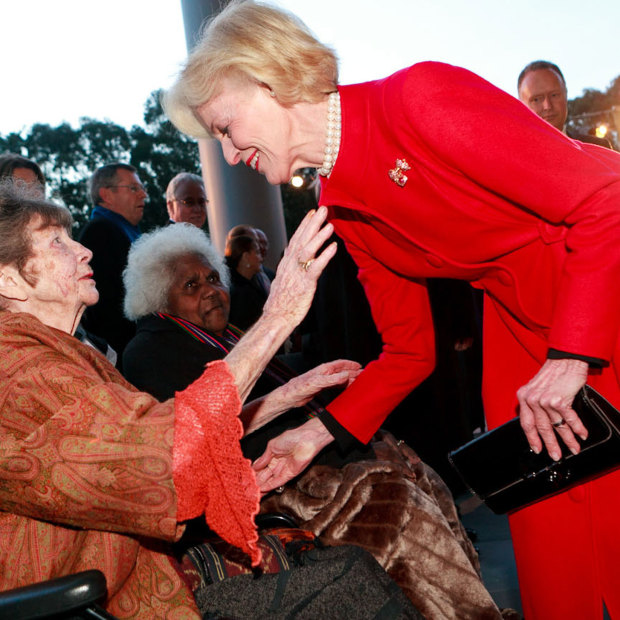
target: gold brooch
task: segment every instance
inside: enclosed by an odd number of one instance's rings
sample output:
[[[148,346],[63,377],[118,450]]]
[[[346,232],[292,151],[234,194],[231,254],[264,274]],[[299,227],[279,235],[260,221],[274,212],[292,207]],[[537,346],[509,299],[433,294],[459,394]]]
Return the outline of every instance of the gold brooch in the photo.
[[[410,165],[406,161],[405,159],[396,159],[396,168],[388,170],[388,174],[391,180],[401,187],[405,185],[408,179],[404,172],[411,169]]]

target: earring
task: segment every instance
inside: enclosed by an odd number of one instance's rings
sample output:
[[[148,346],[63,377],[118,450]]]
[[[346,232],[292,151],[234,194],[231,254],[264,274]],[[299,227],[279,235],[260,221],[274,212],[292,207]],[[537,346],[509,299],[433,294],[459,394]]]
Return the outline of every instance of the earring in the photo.
[[[250,268],[251,265],[250,264],[246,264],[246,268]]]
[[[276,96],[276,94],[274,90],[272,89],[270,89],[270,93],[271,97],[275,98]]]

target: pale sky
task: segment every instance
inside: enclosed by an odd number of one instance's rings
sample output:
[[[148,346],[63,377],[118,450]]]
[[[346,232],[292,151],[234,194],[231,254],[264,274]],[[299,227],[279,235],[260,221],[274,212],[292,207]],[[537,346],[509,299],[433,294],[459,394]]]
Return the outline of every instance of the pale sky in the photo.
[[[530,60],[545,59],[558,63],[566,77],[570,98],[581,94],[584,88],[605,89],[620,72],[620,0],[419,0],[276,0],[276,4],[289,9],[302,18],[320,39],[334,47],[340,59],[341,83],[352,83],[381,77],[421,60],[437,60],[459,65],[474,71],[514,95],[517,74]],[[80,118],[86,116],[123,125],[142,124],[144,102],[152,91],[169,85],[186,53],[180,0],[0,0],[0,56],[2,60],[0,67],[0,135],[22,130],[37,122],[56,125],[65,120],[75,126]]]

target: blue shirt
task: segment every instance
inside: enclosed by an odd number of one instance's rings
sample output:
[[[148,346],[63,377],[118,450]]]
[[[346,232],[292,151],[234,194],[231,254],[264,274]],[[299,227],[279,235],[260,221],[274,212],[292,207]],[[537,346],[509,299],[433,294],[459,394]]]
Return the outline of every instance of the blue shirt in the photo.
[[[91,220],[101,217],[110,220],[120,227],[132,243],[142,234],[138,226],[133,226],[125,217],[100,205],[96,205],[91,214]]]

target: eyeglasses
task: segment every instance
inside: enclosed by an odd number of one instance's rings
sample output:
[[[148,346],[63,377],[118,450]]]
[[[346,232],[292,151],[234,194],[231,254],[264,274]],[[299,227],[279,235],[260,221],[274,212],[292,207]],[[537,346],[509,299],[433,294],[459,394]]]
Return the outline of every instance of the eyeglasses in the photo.
[[[198,206],[202,208],[209,204],[209,200],[200,198],[200,199],[189,198],[183,199],[178,199],[174,198],[173,201],[183,204],[183,205],[191,208],[192,207]]]
[[[110,186],[108,187],[115,188],[128,188],[132,193],[144,192],[146,193],[145,187],[143,185],[139,184],[133,184],[129,185],[120,185]]]

